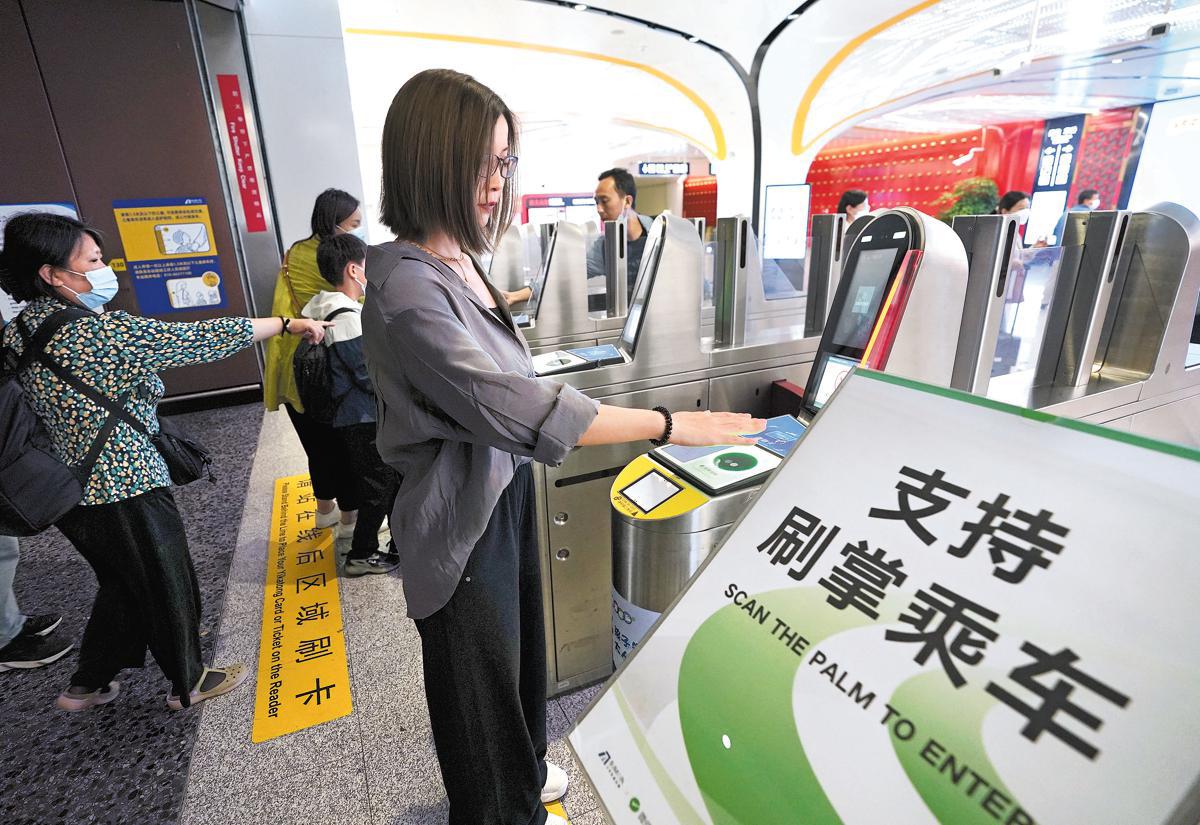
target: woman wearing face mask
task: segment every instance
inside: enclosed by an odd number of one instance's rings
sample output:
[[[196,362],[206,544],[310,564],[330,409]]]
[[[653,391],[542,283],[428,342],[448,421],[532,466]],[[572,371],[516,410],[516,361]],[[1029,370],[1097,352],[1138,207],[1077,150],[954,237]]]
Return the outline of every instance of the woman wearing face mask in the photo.
[[[760,432],[765,424],[746,415],[623,408],[599,404],[568,385],[534,375],[529,349],[498,290],[486,278],[476,259],[504,233],[516,194],[517,137],[515,115],[494,92],[468,76],[444,69],[417,73],[396,93],[383,129],[381,218],[398,239],[367,250],[368,288],[362,318],[367,365],[378,403],[378,452],[403,478],[392,514],[408,610],[421,636],[426,696],[435,746],[449,801],[449,825],[538,825],[564,822],[542,806],[566,793],[567,774],[546,762],[546,653],[531,460],[558,465],[574,447],[651,440],[696,446],[750,442],[742,434]]]
[[[330,423],[315,420],[305,412],[296,387],[293,363],[297,342],[294,338],[271,339],[265,347],[264,400],[267,411],[274,411],[282,404],[287,412],[307,456],[313,493],[317,499],[316,527],[331,527],[339,521],[338,512],[345,531],[353,531],[358,506],[356,482],[343,458],[344,446]],[[313,297],[329,287],[318,271],[317,248],[322,239],[348,233],[365,241],[365,228],[359,201],[345,191],[329,188],[317,197],[310,220],[311,236],[294,244],[287,252],[277,278],[272,305],[272,314],[296,317]]]
[[[78,668],[56,703],[63,710],[78,711],[113,700],[120,689],[115,675],[124,668],[143,667],[147,647],[172,685],[167,704],[175,710],[234,689],[249,675],[244,665],[208,669],[201,663],[199,637],[200,599],[183,524],[171,493],[168,469],[149,437],[118,419],[106,433],[110,412],[37,359],[18,374],[26,396],[49,431],[55,453],[70,466],[86,465],[89,451],[99,449],[80,503],[56,525],[95,570],[99,587],[81,645]],[[169,323],[102,308],[117,293],[117,277],[102,259],[98,233],[78,221],[61,215],[29,214],[16,216],[7,223],[0,259],[0,287],[28,306],[2,332],[2,344],[18,356],[35,337],[40,326],[62,309],[85,308],[93,312],[68,321],[51,336],[42,350],[52,362],[95,391],[120,404],[152,432],[158,431],[156,407],[165,389],[157,373],[165,369],[217,361],[266,338],[286,333],[320,341],[326,325],[302,318],[227,318],[188,323]]]
[[[851,189],[844,192],[841,197],[836,212],[847,214],[847,223],[851,223],[859,217],[866,214],[871,210],[868,200],[868,195],[864,190]]]
[[[1016,242],[1017,247],[1010,259],[1005,300],[1006,305],[1013,305],[1023,303],[1023,294],[1026,272],[1026,265],[1035,253],[1032,250],[1047,247],[1046,239],[1040,239],[1029,248],[1024,247],[1022,239],[1018,238]],[[1015,190],[1004,193],[999,202],[995,214],[1016,216],[1018,225],[1023,232],[1027,226],[1030,214],[1030,198],[1026,193]]]

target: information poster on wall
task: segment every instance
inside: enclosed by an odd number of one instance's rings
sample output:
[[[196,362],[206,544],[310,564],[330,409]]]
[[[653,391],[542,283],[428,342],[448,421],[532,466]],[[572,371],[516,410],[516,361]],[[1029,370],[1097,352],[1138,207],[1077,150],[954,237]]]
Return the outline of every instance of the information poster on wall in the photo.
[[[113,201],[114,212],[125,253],[129,275],[142,313],[150,316],[176,312],[189,312],[226,306],[226,298],[208,206],[203,197],[188,197]]]
[[[9,219],[19,214],[32,213],[45,213],[58,214],[77,219],[79,215],[74,204],[66,202],[51,202],[49,203],[16,203],[0,204],[0,249],[3,249],[3,234]],[[26,303],[17,301],[6,292],[0,289],[0,316],[5,324],[11,321],[24,307]]]
[[[1106,824],[1196,822],[1196,783],[1200,768],[1200,634],[1194,606],[1200,582],[1200,452],[862,370],[851,374],[727,539],[581,720],[568,739],[616,825],[825,823]]]

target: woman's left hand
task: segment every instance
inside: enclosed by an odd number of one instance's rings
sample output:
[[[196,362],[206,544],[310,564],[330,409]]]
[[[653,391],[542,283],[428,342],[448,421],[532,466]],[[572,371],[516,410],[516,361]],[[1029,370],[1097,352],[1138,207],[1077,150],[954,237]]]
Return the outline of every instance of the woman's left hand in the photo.
[[[311,320],[304,318],[292,318],[289,323],[287,330],[289,334],[301,336],[307,341],[314,344],[319,343],[324,339],[326,329],[333,326],[333,322]]]
[[[503,291],[502,293],[506,301],[510,306],[528,301],[532,298],[532,289],[527,286],[519,290],[513,291]]]

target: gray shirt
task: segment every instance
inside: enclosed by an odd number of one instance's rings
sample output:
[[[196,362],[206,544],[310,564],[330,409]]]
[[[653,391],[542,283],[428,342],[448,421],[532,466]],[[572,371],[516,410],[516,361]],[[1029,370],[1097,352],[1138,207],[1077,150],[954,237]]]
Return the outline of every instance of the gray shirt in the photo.
[[[392,515],[391,528],[400,557],[409,616],[423,619],[443,607],[455,591],[469,555],[486,528],[497,501],[519,466],[532,460],[558,466],[597,415],[599,404],[571,387],[534,375],[528,346],[505,311],[493,315],[456,272],[411,244],[393,242],[368,248],[366,271],[369,286],[362,316],[366,361],[377,398],[377,447],[383,460],[404,476]],[[488,284],[500,307],[504,303]]]

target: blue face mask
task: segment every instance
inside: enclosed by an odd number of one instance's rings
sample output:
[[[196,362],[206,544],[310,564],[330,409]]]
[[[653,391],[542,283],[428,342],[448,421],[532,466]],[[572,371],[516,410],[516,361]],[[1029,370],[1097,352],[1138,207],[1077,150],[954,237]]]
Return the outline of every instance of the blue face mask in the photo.
[[[364,224],[349,230],[344,230],[346,234],[352,235],[366,243],[367,239],[367,230]]]
[[[118,279],[111,266],[106,266],[83,273],[63,268],[68,272],[85,277],[91,285],[91,292],[79,293],[64,285],[64,288],[73,293],[84,306],[96,312],[102,311],[105,304],[112,300],[116,296],[118,289]]]

